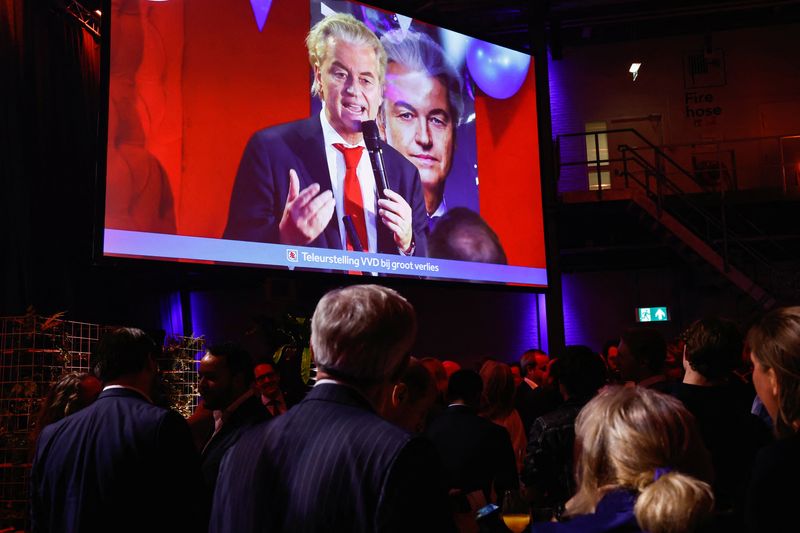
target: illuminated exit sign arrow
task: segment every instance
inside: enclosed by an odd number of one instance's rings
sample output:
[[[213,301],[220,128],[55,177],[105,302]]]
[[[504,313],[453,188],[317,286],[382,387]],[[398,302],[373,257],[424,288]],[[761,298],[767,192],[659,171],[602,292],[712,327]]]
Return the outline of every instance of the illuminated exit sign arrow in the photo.
[[[647,307],[643,308],[637,308],[637,322],[662,322],[669,321],[669,313],[667,307]]]

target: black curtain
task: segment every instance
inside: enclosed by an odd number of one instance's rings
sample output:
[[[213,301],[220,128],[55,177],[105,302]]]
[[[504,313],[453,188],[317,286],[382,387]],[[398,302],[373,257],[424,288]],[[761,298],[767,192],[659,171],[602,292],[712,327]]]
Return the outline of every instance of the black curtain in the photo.
[[[70,308],[80,299],[91,271],[95,168],[97,141],[100,47],[91,34],[66,12],[59,1],[0,0],[0,45],[2,76],[0,88],[2,134],[0,144],[1,203],[3,238],[0,254],[2,266],[2,314],[18,314],[31,304],[44,314]]]
[[[149,261],[104,261],[94,265],[93,247],[95,227],[97,163],[104,140],[97,136],[101,104],[100,42],[65,10],[65,0],[0,0],[0,218],[0,316],[23,314],[30,305],[42,316],[66,310],[68,319],[106,324],[132,325],[152,330],[161,328],[163,320],[161,308],[164,298],[195,285],[195,273]],[[231,281],[258,287],[265,276],[263,271],[246,276],[240,270],[235,277],[219,271],[203,283],[214,287]],[[97,0],[81,2],[88,8],[97,7]]]

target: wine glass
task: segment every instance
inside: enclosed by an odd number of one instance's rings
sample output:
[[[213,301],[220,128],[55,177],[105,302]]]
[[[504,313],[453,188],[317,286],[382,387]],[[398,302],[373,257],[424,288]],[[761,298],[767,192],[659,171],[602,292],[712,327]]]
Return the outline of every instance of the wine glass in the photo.
[[[521,533],[528,527],[531,517],[530,505],[522,496],[519,490],[510,490],[505,492],[502,503],[501,515],[504,523],[508,529],[514,533]]]

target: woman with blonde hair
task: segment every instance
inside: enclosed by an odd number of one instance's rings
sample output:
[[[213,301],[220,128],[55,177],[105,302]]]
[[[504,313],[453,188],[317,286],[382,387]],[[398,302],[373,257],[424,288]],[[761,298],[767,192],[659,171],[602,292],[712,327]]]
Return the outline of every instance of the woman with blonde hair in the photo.
[[[515,455],[518,474],[522,470],[527,444],[527,439],[522,421],[519,414],[514,407],[514,397],[516,389],[513,374],[509,365],[492,360],[487,360],[482,366],[479,373],[483,382],[483,390],[480,415],[499,425],[503,426],[508,432]]]
[[[714,501],[710,485],[710,462],[691,415],[678,400],[653,390],[640,387],[610,387],[600,393],[583,408],[576,421],[576,477],[578,492],[567,502],[565,516],[569,518],[568,522],[534,524],[533,532],[566,531],[646,531],[650,533],[684,533],[698,530],[711,519]]]
[[[800,498],[800,421],[800,307],[788,307],[771,311],[751,328],[747,336],[747,341],[753,366],[753,382],[757,393],[772,419],[777,440],[759,451],[755,463],[748,492],[745,512],[747,525],[751,531],[798,531],[796,506]]]

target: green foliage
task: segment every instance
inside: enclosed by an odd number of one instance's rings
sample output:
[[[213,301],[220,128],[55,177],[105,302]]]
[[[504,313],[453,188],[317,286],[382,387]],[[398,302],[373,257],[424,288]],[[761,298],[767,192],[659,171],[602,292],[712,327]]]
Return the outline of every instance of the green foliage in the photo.
[[[293,373],[298,365],[293,359],[299,356],[299,377],[303,384],[307,385],[310,379],[311,359],[310,345],[311,327],[311,321],[304,317],[298,317],[288,313],[277,316],[261,316],[256,319],[258,326],[248,332],[252,334],[258,329],[266,336],[268,349],[272,351],[272,359],[276,365],[280,365],[282,376],[287,368],[292,368]]]

